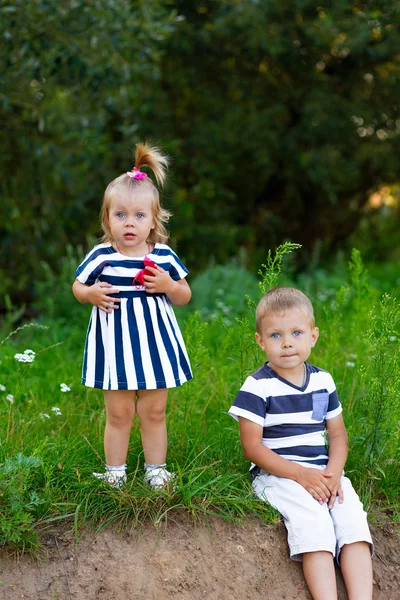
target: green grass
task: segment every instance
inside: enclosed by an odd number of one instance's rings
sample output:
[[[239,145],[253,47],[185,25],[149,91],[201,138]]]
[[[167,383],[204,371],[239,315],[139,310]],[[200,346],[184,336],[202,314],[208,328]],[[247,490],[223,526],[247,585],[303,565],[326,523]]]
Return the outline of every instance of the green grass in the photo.
[[[267,522],[277,520],[277,513],[253,497],[247,475],[248,465],[242,455],[237,424],[226,414],[244,378],[262,364],[264,358],[255,343],[253,310],[238,302],[236,317],[223,308],[223,281],[218,306],[206,306],[201,315],[175,309],[179,319],[184,314],[183,329],[194,372],[194,379],[180,388],[170,390],[167,415],[169,436],[168,466],[178,474],[174,488],[156,493],[143,484],[143,459],[138,422],[133,425],[128,458],[128,485],[120,492],[94,479],[91,473],[102,469],[104,414],[102,391],[83,387],[80,382],[82,355],[89,308],[76,305],[67,282],[73,278],[67,267],[77,263],[70,254],[63,281],[56,287],[56,277],[47,272],[48,287],[43,287],[45,318],[17,329],[13,324],[18,315],[11,306],[0,337],[0,384],[6,388],[0,394],[0,543],[33,552],[40,544],[40,527],[69,518],[78,536],[84,522],[100,528],[112,524],[130,526],[150,520],[157,524],[175,509],[184,510],[196,519],[210,514],[229,519],[240,519],[254,513]],[[399,456],[400,418],[400,307],[393,295],[385,295],[365,269],[358,252],[354,251],[345,273],[303,275],[291,282],[285,272],[280,273],[281,262],[269,263],[262,273],[261,286],[267,286],[274,272],[280,277],[278,283],[294,283],[309,294],[314,303],[321,337],[309,361],[333,373],[344,410],[344,417],[349,433],[350,453],[346,469],[361,497],[372,514],[382,510],[398,520],[400,481]],[[31,348],[36,354],[33,363],[20,363],[13,356]],[[235,279],[228,272],[225,284],[231,286]],[[59,384],[66,384],[71,390],[63,392]],[[282,247],[282,258],[291,248]],[[201,285],[208,285],[206,276]]]

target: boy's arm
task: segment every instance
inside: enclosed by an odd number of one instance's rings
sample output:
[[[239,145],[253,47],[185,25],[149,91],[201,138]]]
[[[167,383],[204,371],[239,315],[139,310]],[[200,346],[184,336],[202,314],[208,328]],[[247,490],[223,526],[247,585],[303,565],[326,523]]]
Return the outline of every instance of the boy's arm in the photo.
[[[73,284],[72,289],[74,296],[79,302],[84,304],[89,303],[97,307],[104,312],[111,313],[113,309],[118,309],[119,307],[116,303],[120,302],[120,298],[109,297],[109,294],[114,294],[119,292],[119,290],[115,288],[110,284],[105,282],[100,282],[91,286],[81,283],[77,278]]]
[[[269,473],[277,476],[294,480],[301,485],[317,500],[322,504],[328,501],[331,496],[330,485],[330,474],[322,470],[304,467],[292,461],[286,459],[280,456],[262,444],[263,427],[256,423],[240,416],[240,434],[243,451],[246,458],[253,462],[258,466]]]
[[[326,424],[328,435],[329,458],[326,471],[332,474],[329,484],[330,491],[329,508],[333,507],[337,495],[340,503],[343,503],[343,493],[340,482],[341,475],[348,455],[348,442],[347,433],[341,413],[335,418],[327,420]]]

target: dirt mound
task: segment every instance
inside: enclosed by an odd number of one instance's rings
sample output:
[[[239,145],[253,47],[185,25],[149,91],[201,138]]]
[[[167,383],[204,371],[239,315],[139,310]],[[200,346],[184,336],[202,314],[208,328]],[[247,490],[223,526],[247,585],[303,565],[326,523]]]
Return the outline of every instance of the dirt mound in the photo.
[[[3,600],[27,599],[32,600],[228,600],[302,600],[311,598],[303,578],[301,566],[288,558],[285,528],[281,524],[270,529],[256,519],[251,519],[241,526],[215,519],[194,525],[181,515],[158,528],[148,525],[130,532],[110,530],[84,533],[76,546],[72,532],[56,530],[43,536],[46,551],[40,561],[28,556],[17,557],[3,550],[0,556],[0,595]],[[374,600],[398,600],[400,596],[400,535],[389,525],[383,527],[371,526],[375,543],[374,572]],[[347,599],[341,577],[338,571],[339,600]]]

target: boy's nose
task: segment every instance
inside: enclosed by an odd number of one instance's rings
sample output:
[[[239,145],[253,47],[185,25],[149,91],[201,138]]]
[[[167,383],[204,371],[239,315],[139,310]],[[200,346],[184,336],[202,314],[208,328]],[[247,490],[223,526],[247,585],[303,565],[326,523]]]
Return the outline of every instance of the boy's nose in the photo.
[[[288,338],[283,338],[282,341],[282,345],[284,348],[291,347],[292,344],[290,339]]]

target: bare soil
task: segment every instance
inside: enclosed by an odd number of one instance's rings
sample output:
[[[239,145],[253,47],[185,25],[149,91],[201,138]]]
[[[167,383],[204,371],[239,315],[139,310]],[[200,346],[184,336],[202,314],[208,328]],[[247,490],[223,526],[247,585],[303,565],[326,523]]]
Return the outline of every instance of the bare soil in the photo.
[[[28,599],[33,600],[232,600],[310,600],[300,564],[289,560],[284,525],[268,527],[256,519],[250,519],[241,526],[216,519],[211,519],[195,525],[184,516],[175,515],[157,528],[151,524],[129,531],[108,530],[97,532],[87,531],[82,534],[77,545],[72,530],[58,529],[44,533],[43,540],[45,550],[39,559],[26,555],[19,556],[4,549],[0,554],[0,597],[4,600]],[[371,526],[375,544],[374,569],[374,600],[400,600],[400,535],[389,523],[384,526]],[[339,600],[347,599],[339,570],[337,574]]]

